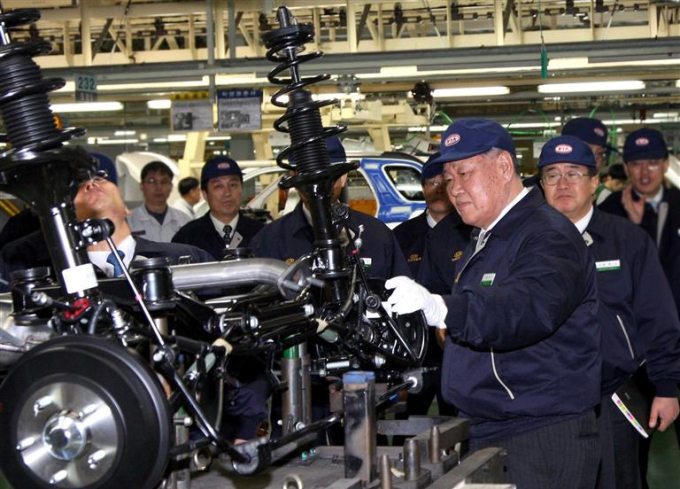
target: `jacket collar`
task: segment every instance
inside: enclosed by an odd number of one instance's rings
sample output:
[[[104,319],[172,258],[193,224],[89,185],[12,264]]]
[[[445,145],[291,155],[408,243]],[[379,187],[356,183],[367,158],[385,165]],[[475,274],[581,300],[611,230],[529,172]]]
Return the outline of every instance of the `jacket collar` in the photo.
[[[513,235],[515,230],[526,220],[526,215],[542,205],[547,205],[541,193],[533,186],[527,195],[514,205],[508,212],[488,233],[498,238],[505,239]]]

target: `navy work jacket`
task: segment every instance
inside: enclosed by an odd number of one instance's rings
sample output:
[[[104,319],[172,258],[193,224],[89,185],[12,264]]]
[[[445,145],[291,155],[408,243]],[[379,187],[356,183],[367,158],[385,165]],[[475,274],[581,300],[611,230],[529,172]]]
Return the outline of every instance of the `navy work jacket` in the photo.
[[[470,242],[470,236],[473,228],[465,224],[455,210],[441,220],[427,235],[425,241],[425,250],[417,281],[431,292],[440,295],[449,294],[456,275],[456,266]]]
[[[660,236],[657,235],[659,216],[650,204],[646,203],[642,221],[640,225],[650,236],[657,245],[659,257],[663,269],[666,275],[674,297],[677,310],[680,314],[680,190],[674,187],[664,188],[662,200],[667,206],[667,215]],[[627,213],[621,201],[623,192],[615,192],[599,205],[599,209],[628,219]]]
[[[222,236],[218,233],[210,217],[209,210],[205,215],[190,222],[183,226],[175,235],[172,239],[172,243],[181,243],[195,246],[204,250],[211,254],[214,259],[218,261],[223,259],[226,249]],[[240,247],[248,247],[252,238],[261,230],[264,224],[240,214],[235,232],[240,234],[243,239],[238,245]]]
[[[442,373],[442,392],[447,402],[456,406],[471,419],[471,436],[479,440],[502,438],[578,416],[599,404],[601,383],[601,329],[597,319],[597,293],[594,263],[581,235],[569,220],[547,204],[539,191],[534,188],[494,226],[484,247],[475,254],[472,242],[457,266],[458,275],[451,294],[443,297],[448,308],[447,335]]]
[[[423,256],[425,245],[426,235],[432,229],[427,221],[427,214],[424,212],[417,216],[400,224],[393,229],[394,234],[405,258],[406,258],[412,276],[417,277]]]
[[[670,289],[660,264],[655,245],[646,233],[628,220],[595,209],[586,231],[592,240],[589,249],[595,260],[599,298],[601,302],[598,315],[602,326],[603,342],[603,395],[612,394],[646,359],[648,375],[656,387],[656,396],[675,398],[677,385],[680,380],[680,325]]]
[[[362,235],[363,245],[360,252],[368,277],[388,279],[396,275],[411,276],[406,261],[392,232],[385,224],[373,217],[354,210],[350,210],[347,226],[356,234],[359,230],[359,225],[364,225],[364,231]],[[304,214],[301,202],[294,210],[264,227],[251,241],[251,246],[254,256],[279,259],[291,263],[302,256],[312,252],[314,239],[313,231]]]

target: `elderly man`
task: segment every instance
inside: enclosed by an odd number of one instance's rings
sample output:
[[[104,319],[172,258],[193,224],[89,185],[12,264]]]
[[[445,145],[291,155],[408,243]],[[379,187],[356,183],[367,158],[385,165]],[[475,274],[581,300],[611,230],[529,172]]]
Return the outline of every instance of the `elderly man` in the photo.
[[[109,180],[105,172],[100,172],[95,176],[82,182],[74,200],[76,215],[79,220],[91,218],[106,218],[113,222],[115,229],[112,239],[123,256],[124,263],[128,266],[136,258],[168,257],[174,265],[183,257],[187,257],[194,263],[211,261],[210,254],[192,246],[155,242],[139,237],[133,237],[126,219],[129,213],[117,186]],[[7,279],[12,271],[41,266],[51,266],[51,260],[42,233],[38,231],[7,245],[2,251],[1,260],[4,264],[4,274]],[[93,264],[102,272],[110,277],[122,275],[122,271],[109,249],[106,242],[100,242],[88,248],[88,255]]]
[[[201,173],[201,188],[203,195],[209,206],[209,211],[203,216],[187,224],[173,237],[172,242],[190,244],[206,250],[217,260],[223,259],[227,249],[249,246],[251,240],[263,226],[260,222],[243,215],[240,211],[243,186],[243,174],[237,162],[227,156],[218,156],[206,162]]]
[[[567,217],[583,236],[595,260],[600,307],[598,313],[603,335],[603,358],[601,439],[603,443],[603,461],[599,488],[641,488],[638,452],[640,436],[611,400],[611,395],[644,361],[656,392],[652,405],[648,426],[663,431],[678,417],[677,385],[680,380],[680,325],[670,289],[661,268],[654,244],[645,232],[625,219],[594,209],[592,195],[598,185],[596,160],[589,147],[577,138],[562,135],[550,141],[543,147],[538,166],[547,202]]]
[[[449,296],[434,295],[408,278],[396,277],[386,285],[395,289],[388,301],[398,315],[422,309],[429,324],[446,330],[442,383],[444,398],[460,409],[461,415],[471,420],[470,445],[472,449],[496,445],[507,449],[507,480],[524,489],[594,488],[600,454],[595,408],[600,402],[601,357],[594,262],[577,230],[567,219],[547,204],[537,189],[523,189],[516,160],[514,143],[507,131],[493,120],[464,119],[451,124],[442,138],[439,158],[430,165],[443,165],[448,194],[464,222],[479,229],[479,234],[457,263],[457,275]]]
[[[154,161],[145,165],[142,170],[140,188],[144,197],[144,204],[134,209],[128,220],[133,235],[143,237],[149,240],[160,242],[170,242],[172,238],[181,227],[192,219],[183,212],[168,206],[168,199],[172,190],[174,176],[170,168],[165,164],[159,161]]]
[[[623,191],[614,193],[599,206],[601,210],[627,218],[644,229],[656,244],[662,265],[672,289],[678,311],[680,311],[680,189],[664,185],[664,177],[669,165],[669,155],[667,146],[662,134],[655,129],[643,128],[629,134],[625,141],[623,155],[625,167],[630,183]]]

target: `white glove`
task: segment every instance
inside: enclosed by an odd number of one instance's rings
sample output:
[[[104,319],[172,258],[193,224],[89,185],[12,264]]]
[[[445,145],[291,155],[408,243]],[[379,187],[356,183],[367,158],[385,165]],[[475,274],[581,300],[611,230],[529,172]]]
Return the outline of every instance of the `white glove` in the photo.
[[[425,288],[406,276],[398,276],[388,280],[385,284],[386,289],[395,289],[387,301],[391,308],[393,313],[402,314],[407,314],[412,313],[418,310],[422,310],[429,325],[442,329],[446,329],[445,319],[448,313],[448,309],[443,299],[440,295],[432,294]]]

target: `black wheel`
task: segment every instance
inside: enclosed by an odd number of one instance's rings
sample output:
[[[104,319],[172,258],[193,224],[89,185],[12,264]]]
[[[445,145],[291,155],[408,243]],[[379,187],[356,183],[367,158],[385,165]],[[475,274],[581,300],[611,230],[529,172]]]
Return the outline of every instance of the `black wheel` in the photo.
[[[14,488],[152,488],[158,484],[167,465],[172,439],[171,418],[165,395],[154,373],[139,357],[118,344],[102,338],[87,336],[69,336],[48,341],[22,356],[0,387],[0,467]]]

